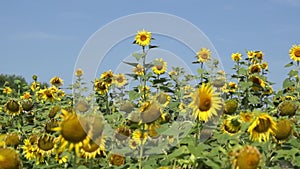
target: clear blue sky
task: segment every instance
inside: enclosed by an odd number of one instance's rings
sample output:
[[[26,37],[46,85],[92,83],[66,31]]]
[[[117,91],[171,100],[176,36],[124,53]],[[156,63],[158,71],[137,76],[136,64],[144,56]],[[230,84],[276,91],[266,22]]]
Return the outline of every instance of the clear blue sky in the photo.
[[[23,75],[30,83],[32,74],[37,74],[40,80],[48,82],[50,78],[56,75],[62,77],[66,84],[70,84],[72,79],[74,65],[81,49],[91,35],[106,24],[120,17],[135,13],[146,12],[158,12],[169,13],[185,19],[191,22],[206,34],[213,44],[221,57],[226,72],[230,72],[232,66],[231,53],[238,51],[244,53],[245,49],[254,50],[262,50],[265,54],[265,60],[269,62],[270,72],[270,80],[277,83],[281,87],[282,79],[285,76],[287,71],[282,67],[291,60],[289,60],[288,50],[294,44],[300,44],[300,24],[299,20],[300,12],[300,0],[254,0],[250,1],[242,0],[211,1],[195,0],[180,1],[168,0],[151,0],[147,1],[137,0],[112,0],[102,1],[98,0],[90,1],[68,0],[64,1],[58,0],[40,1],[36,0],[18,1],[13,0],[9,1],[2,1],[0,7],[0,56],[1,60],[0,65],[0,73]]]

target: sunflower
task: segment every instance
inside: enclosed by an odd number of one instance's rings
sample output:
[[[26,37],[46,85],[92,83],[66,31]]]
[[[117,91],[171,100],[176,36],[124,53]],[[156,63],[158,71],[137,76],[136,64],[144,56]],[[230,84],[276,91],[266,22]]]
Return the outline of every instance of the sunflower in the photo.
[[[264,141],[268,141],[269,139],[270,134],[272,134],[274,135],[277,128],[276,125],[275,121],[272,118],[272,117],[265,113],[263,113],[257,116],[249,127],[247,131],[250,133],[250,139],[254,141],[260,141],[258,142]]]
[[[195,118],[200,121],[200,120],[205,122],[214,115],[215,115],[219,114],[216,112],[222,109],[221,108],[222,101],[218,94],[214,92],[214,90],[210,84],[203,84],[198,90],[190,95],[192,97],[192,101],[189,105],[190,108],[192,109],[193,113],[192,113]]]
[[[151,45],[150,44],[152,38],[151,36],[151,32],[149,32],[143,29],[142,31],[138,31],[138,33],[136,34],[134,43],[144,47],[145,46]]]
[[[120,88],[120,87],[124,86],[127,82],[127,80],[124,74],[121,73],[121,74],[114,75],[113,82],[115,85],[116,83],[116,86]]]
[[[255,51],[255,57],[260,61],[264,60],[263,59],[264,54],[263,53],[262,51]]]
[[[32,160],[34,159],[39,155],[37,151],[36,143],[38,139],[39,138],[35,135],[31,135],[31,136],[23,141],[24,143],[25,144],[21,147],[23,151],[23,153],[24,155],[27,160]]]
[[[17,101],[12,99],[10,100],[9,101],[5,103],[4,107],[4,111],[8,114],[15,116],[15,115],[19,115],[22,111],[22,107],[19,101]]]
[[[178,107],[180,112],[185,113],[186,111],[186,104],[181,102]]]
[[[241,122],[238,118],[238,116],[230,116],[226,119],[225,119],[222,125],[222,131],[227,133],[230,134],[234,134],[238,132],[241,128]]]
[[[76,75],[74,76],[81,77],[82,76],[84,72],[83,71],[81,68],[77,68],[79,69],[76,69],[74,74]]]
[[[110,69],[109,71],[107,71],[101,74],[100,79],[102,79],[105,83],[105,85],[106,83],[109,87],[113,81],[113,77],[114,77],[113,73]]]
[[[289,54],[291,59],[298,62],[300,61],[300,45],[296,46],[298,45],[293,45],[291,49],[290,47]]]
[[[155,101],[148,101],[143,103],[140,109],[141,115],[141,122],[144,123],[149,123],[153,122],[161,117],[164,119],[164,114],[162,112],[162,106],[158,103]]]
[[[247,54],[248,58],[252,59],[253,58],[255,57],[255,51],[247,51]]]
[[[18,154],[17,153],[14,149],[6,148],[0,148],[0,168],[3,169],[21,169],[22,167],[22,163],[20,159]]]
[[[34,106],[34,104],[31,99],[24,99],[21,101],[21,105],[23,109],[24,110],[28,112],[32,110]]]
[[[129,128],[126,126],[122,126],[118,127],[115,131],[114,137],[119,141],[123,141],[129,138],[131,134],[131,132],[130,128]]]
[[[159,92],[161,93],[157,94],[155,98],[159,104],[160,104],[164,107],[165,107],[170,103],[171,97],[169,94],[163,92]]]
[[[269,69],[268,68],[268,63],[267,62],[263,62],[261,65],[261,68],[265,70]]]
[[[138,145],[145,144],[146,140],[147,140],[148,134],[147,132],[142,132],[141,130],[137,129],[132,133],[132,138],[136,143]]]
[[[291,121],[288,119],[281,119],[277,122],[276,126],[277,124],[277,130],[275,132],[275,137],[278,141],[287,140],[292,133],[293,131],[293,127]]]
[[[55,86],[51,86],[51,87],[40,90],[36,93],[37,97],[43,99],[43,101],[50,101],[48,102],[60,101],[62,96],[64,96],[65,95],[63,91],[59,89]]]
[[[36,91],[40,89],[40,85],[42,85],[38,82],[35,81],[31,83],[30,87],[32,91]]]
[[[231,100],[226,100],[225,102],[224,109],[224,113],[227,114],[231,115],[231,114],[235,113],[238,107],[238,101],[235,99],[229,99]]]
[[[257,148],[252,146],[247,145],[245,146],[236,152],[234,154],[234,168],[237,169],[257,169],[258,166],[260,162],[262,156],[258,149]]]
[[[57,163],[62,164],[68,162],[69,157],[65,151],[61,149],[57,149],[55,153],[55,158],[56,162],[59,162]]]
[[[37,141],[36,146],[37,144],[37,152],[41,154],[44,158],[45,155],[50,156],[56,147],[56,144],[53,136],[51,136],[46,134],[41,136],[40,136]]]
[[[144,75],[144,67],[139,64],[137,64],[137,66],[133,68],[133,70],[132,71],[137,75],[141,75],[139,76]]]
[[[134,150],[138,148],[137,147],[139,146],[140,141],[137,141],[133,139],[130,139],[129,142],[129,147]]]
[[[125,163],[125,157],[123,155],[117,154],[110,154],[109,158],[109,162],[111,165],[120,166],[124,165]]]
[[[3,93],[8,94],[10,94],[12,91],[13,90],[9,87],[5,87],[3,90]]]
[[[261,69],[261,66],[258,64],[253,64],[249,66],[249,73],[251,74],[256,73],[260,73]]]
[[[94,90],[98,92],[98,93],[102,95],[107,93],[108,91],[109,86],[101,79],[96,79],[94,83]]]
[[[197,58],[199,62],[203,63],[208,61],[209,59],[210,61],[210,57],[211,53],[209,49],[205,48],[201,48],[199,52],[197,52]]]
[[[7,135],[6,134],[5,141],[5,145],[8,146],[16,147],[17,146],[20,144],[20,138],[18,134],[16,133],[12,133]]]
[[[250,76],[249,80],[253,83],[252,89],[255,91],[257,91],[261,88],[265,88],[266,84],[266,82],[259,77],[255,75],[251,75],[253,76]]]
[[[19,97],[22,99],[27,99],[27,100],[31,99],[31,94],[29,92],[25,92],[22,96]]]
[[[104,137],[100,137],[94,140],[90,140],[89,143],[84,143],[80,150],[82,156],[87,159],[92,159],[96,158],[97,155],[101,155],[101,153],[105,154],[105,139]]]
[[[71,113],[66,110],[62,109],[62,116],[63,120],[64,121],[60,122],[60,126],[52,129],[54,131],[59,131],[60,136],[59,134],[58,141],[62,144],[60,145],[63,149],[64,148],[69,145],[69,151],[71,151],[75,146],[75,151],[78,156],[80,152],[79,151],[83,144],[89,142],[89,138],[86,131],[88,131],[89,127],[87,121],[81,117],[77,116],[73,109]]]
[[[50,83],[55,86],[58,87],[63,85],[63,80],[57,76],[56,76],[52,78],[51,77]]]
[[[295,102],[287,100],[286,100],[282,102],[278,105],[278,108],[277,108],[280,115],[283,116],[291,116],[295,115],[296,111],[297,111],[298,107],[295,103]]]
[[[155,130],[160,127],[160,125],[152,123],[149,125],[148,124],[146,129],[148,130],[148,135],[152,138],[157,138],[159,135],[157,131]]]
[[[240,61],[242,58],[242,54],[237,52],[238,53],[233,53],[231,56],[232,60],[236,62]]]
[[[167,62],[163,61],[163,60],[162,58],[158,59],[158,58],[154,60],[153,63],[154,66],[152,67],[152,71],[156,74],[158,75],[163,74],[166,72],[167,68]]]

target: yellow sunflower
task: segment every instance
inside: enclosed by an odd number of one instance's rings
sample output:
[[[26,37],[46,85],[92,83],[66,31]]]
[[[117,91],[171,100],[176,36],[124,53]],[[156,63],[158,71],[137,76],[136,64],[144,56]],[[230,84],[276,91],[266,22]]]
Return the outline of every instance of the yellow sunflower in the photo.
[[[152,67],[152,71],[156,74],[158,75],[163,74],[166,72],[167,68],[167,62],[163,61],[163,60],[162,58],[158,59],[158,58],[154,60],[153,63],[154,66]]]
[[[199,62],[203,63],[204,62],[208,62],[206,61],[210,60],[211,53],[209,49],[205,48],[201,48],[199,52],[197,52],[197,58]]]
[[[53,136],[49,135],[43,135],[39,137],[36,144],[37,146],[37,152],[41,154],[43,156],[48,155],[46,156],[50,156],[55,149],[56,148],[56,144]]]
[[[238,117],[239,116],[230,116],[228,117],[226,118],[228,119],[225,119],[222,125],[222,131],[229,134],[234,134],[238,132],[241,128],[241,122]]]
[[[66,152],[62,149],[56,149],[55,156],[56,163],[57,161],[60,165],[61,164],[68,162],[69,157]]]
[[[135,142],[137,145],[145,144],[146,140],[147,140],[148,134],[147,132],[142,132],[141,130],[137,129],[132,133],[132,138]]]
[[[40,90],[36,93],[37,97],[42,99],[44,101],[54,102],[55,101],[60,101],[62,96],[64,96],[65,95],[63,91],[59,89],[55,86],[51,86],[51,87]]]
[[[81,154],[81,156],[87,159],[92,159],[96,158],[97,155],[105,154],[105,139],[104,137],[100,137],[94,140],[90,140],[89,143],[84,143],[80,150]]]
[[[232,60],[236,62],[240,61],[242,58],[242,54],[240,53],[233,53],[231,56]]]
[[[84,72],[83,71],[81,68],[77,68],[79,69],[76,69],[74,74],[76,75],[74,76],[81,77],[82,76]]]
[[[56,76],[52,78],[51,77],[50,83],[55,86],[58,87],[58,86],[62,86],[63,84],[63,80],[57,76]]]
[[[62,116],[63,120],[64,121],[60,122],[60,126],[52,129],[54,131],[59,131],[60,136],[59,134],[58,140],[61,144],[60,147],[64,148],[68,146],[69,147],[69,151],[72,151],[75,146],[75,151],[78,156],[80,155],[80,149],[83,145],[84,143],[88,143],[90,139],[89,138],[87,132],[89,128],[88,124],[86,120],[79,116],[72,109],[72,112],[68,112],[67,110],[62,109]]]
[[[139,146],[140,141],[136,141],[135,139],[130,139],[129,142],[129,147],[134,150],[138,148],[137,147]]]
[[[203,84],[198,90],[190,95],[192,97],[192,101],[189,105],[189,106],[192,110],[193,113],[192,113],[195,118],[200,121],[200,120],[205,122],[214,115],[218,115],[217,111],[220,111],[222,106],[222,101],[220,96],[219,98],[219,94],[215,93],[215,91],[210,84]]]
[[[267,62],[263,62],[261,65],[262,69],[267,70],[268,68],[268,63]]]
[[[134,67],[132,71],[137,75],[144,75],[144,67],[139,64],[135,67]]]
[[[19,101],[17,101],[12,99],[7,102],[6,103],[4,106],[4,110],[7,114],[15,116],[15,115],[19,115],[22,111],[22,107]]]
[[[22,96],[19,97],[22,99],[27,99],[27,100],[31,99],[31,94],[29,92],[25,92]]]
[[[249,73],[252,73],[250,74],[255,73],[260,73],[261,69],[261,66],[258,64],[253,64],[249,66]]]
[[[30,87],[32,91],[36,91],[40,89],[40,83],[35,81],[31,83]]]
[[[113,81],[115,85],[116,84],[117,87],[121,87],[125,85],[127,82],[127,80],[124,74],[121,73],[121,74],[114,75]]]
[[[32,160],[36,158],[39,154],[37,151],[36,143],[38,139],[39,138],[35,135],[33,135],[23,141],[24,143],[25,144],[21,147],[23,151],[23,153],[24,155],[27,160]]]
[[[263,59],[263,57],[264,55],[262,51],[256,51],[255,53],[255,57],[260,61],[264,60]]]
[[[255,57],[255,51],[247,51],[247,54],[248,58],[252,59],[253,58]]]
[[[94,83],[94,90],[98,92],[98,93],[102,95],[107,93],[108,91],[109,86],[101,79],[96,79]]]
[[[257,91],[261,88],[265,88],[266,86],[266,82],[258,76],[254,75],[252,75],[252,77],[251,75],[249,79],[252,83],[253,82],[252,90],[253,89],[255,91]]]
[[[17,146],[20,144],[20,138],[18,134],[16,133],[10,133],[12,134],[7,134],[5,138],[5,145],[8,146],[16,147]]]
[[[144,123],[149,123],[153,122],[158,119],[161,118],[164,120],[164,115],[162,110],[162,106],[158,103],[155,101],[148,101],[143,103],[140,109],[141,115],[141,122]]]
[[[143,29],[142,31],[138,31],[138,33],[136,34],[134,43],[144,47],[145,46],[151,45],[150,44],[152,38],[151,36],[151,32],[149,32]]]
[[[272,117],[265,113],[263,113],[257,116],[249,127],[247,131],[250,133],[250,139],[254,141],[260,141],[258,142],[264,141],[268,141],[269,139],[270,134],[272,134],[274,135],[276,130],[277,130],[276,124]]]
[[[291,49],[290,47],[289,54],[291,59],[298,62],[300,61],[300,45],[293,45]]]
[[[233,161],[235,169],[257,169],[259,164],[262,157],[262,156],[258,149],[257,148],[252,146],[247,145],[243,147],[236,152],[233,153],[234,161]]]
[[[9,87],[5,87],[3,90],[3,93],[8,94],[10,94],[12,91],[13,90]]]
[[[157,94],[155,98],[159,104],[160,104],[164,107],[165,107],[169,104],[171,100],[171,96],[168,94],[163,92],[159,92],[161,93]]]
[[[107,71],[101,74],[100,79],[102,79],[105,83],[105,85],[106,83],[109,87],[113,81],[113,77],[114,77],[113,73],[110,69],[109,71]]]

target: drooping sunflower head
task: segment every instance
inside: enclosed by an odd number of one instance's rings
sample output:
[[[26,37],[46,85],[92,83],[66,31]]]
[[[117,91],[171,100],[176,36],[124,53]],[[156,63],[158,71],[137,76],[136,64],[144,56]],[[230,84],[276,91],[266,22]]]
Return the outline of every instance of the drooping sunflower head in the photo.
[[[94,90],[98,92],[98,93],[102,95],[107,93],[108,91],[109,85],[106,83],[101,79],[95,79],[94,84]]]
[[[255,51],[255,58],[256,58],[260,61],[264,60],[263,59],[264,54],[263,53],[262,51]]]
[[[155,101],[148,101],[144,103],[143,103],[140,109],[141,117],[141,122],[144,123],[149,123],[153,122],[157,120],[161,117],[164,118],[163,115],[162,106]]]
[[[291,49],[290,47],[289,53],[291,60],[293,60],[299,62],[300,60],[300,45],[293,45]]]
[[[217,115],[219,110],[220,112],[222,107],[222,102],[221,98],[218,93],[216,93],[210,84],[202,84],[202,86],[198,88],[198,90],[190,95],[192,97],[192,101],[189,105],[190,108],[192,109],[193,115],[197,120],[206,122],[210,118],[214,115]]]
[[[120,87],[124,86],[127,82],[127,80],[124,74],[120,73],[122,74],[119,74],[115,75],[113,79],[113,83],[118,87]]]
[[[259,151],[256,147],[247,145],[245,146],[237,151],[238,152],[234,152],[234,168],[239,169],[257,169],[258,166],[262,157],[261,153]]]
[[[14,149],[6,148],[0,148],[0,168],[3,169],[21,169],[22,167],[22,163],[20,159],[18,154],[17,153]]]
[[[4,106],[4,110],[7,114],[15,116],[15,115],[19,115],[22,111],[22,107],[19,101],[17,101],[12,99],[7,102],[6,103]]]
[[[60,86],[64,85],[63,84],[63,81],[60,77],[56,76],[52,78],[51,77],[50,82],[51,84],[57,87]]]
[[[133,74],[134,73],[137,75],[144,75],[144,67],[139,64],[137,64],[137,66],[133,68],[132,72],[133,70]]]
[[[293,131],[293,127],[291,121],[288,119],[281,119],[277,122],[276,126],[277,124],[277,130],[275,132],[275,137],[278,141],[287,140],[289,138]]]
[[[37,145],[37,152],[41,154],[43,155],[41,156],[46,156],[44,155],[50,156],[51,154],[54,150],[56,146],[55,140],[53,136],[46,134],[44,135],[43,135],[38,138]]]
[[[70,112],[66,110],[62,109],[62,113],[63,121],[61,122],[60,123],[59,127],[53,128],[54,131],[59,131],[59,136],[58,140],[60,141],[61,145],[62,148],[66,147],[68,144],[70,152],[74,147],[75,145],[75,150],[78,155],[79,153],[79,148],[84,144],[82,143],[90,141],[88,136],[87,131],[89,131],[89,126],[86,120],[86,119],[83,118],[77,115],[74,111]]]
[[[298,107],[293,101],[286,100],[282,102],[278,105],[278,109],[279,115],[284,116],[291,116],[295,115],[296,111],[297,111]]]
[[[233,53],[231,56],[232,60],[236,62],[240,61],[242,58],[242,54],[237,52],[238,53]]]
[[[227,114],[231,115],[235,113],[238,107],[238,101],[235,99],[230,99],[225,101],[224,109],[224,113]]]
[[[34,104],[32,100],[26,99],[21,101],[21,105],[23,109],[24,110],[28,112],[32,110],[34,106]]]
[[[131,131],[129,127],[125,126],[122,126],[118,127],[115,131],[115,135],[114,133],[115,138],[119,141],[123,141],[128,139],[130,137],[131,133]]]
[[[125,157],[123,155],[117,154],[110,154],[109,157],[109,163],[112,165],[117,166],[121,166],[125,164]]]
[[[277,130],[277,127],[275,122],[271,116],[265,113],[261,113],[256,117],[250,126],[249,125],[248,131],[250,134],[250,139],[254,141],[259,141],[257,142],[265,141],[265,142],[269,140],[270,134],[274,135],[276,130]]]
[[[222,128],[223,132],[230,134],[234,134],[238,132],[241,128],[241,122],[239,118],[237,117],[239,116],[231,116],[227,117],[224,121],[222,125]]]
[[[257,91],[262,88],[265,88],[266,84],[266,82],[258,76],[254,75],[253,75],[251,76],[250,76],[249,80],[253,83],[252,88],[252,90]]]
[[[149,32],[143,29],[142,31],[138,31],[135,37],[135,39],[134,43],[144,47],[150,45],[151,39],[152,39],[152,35],[151,32]]]
[[[125,102],[121,104],[119,110],[122,111],[127,112],[125,113],[130,113],[134,110],[135,106],[135,104],[131,101],[125,101]]]
[[[152,71],[156,74],[158,75],[163,74],[166,72],[167,68],[167,62],[163,61],[163,60],[162,58],[158,59],[158,58],[154,60],[153,63],[154,66],[152,67]]]
[[[198,51],[200,52],[197,52],[197,58],[199,62],[203,63],[208,61],[209,59],[210,61],[211,54],[210,50],[206,48],[202,48]]]
[[[101,155],[101,154],[105,155],[105,139],[104,137],[100,137],[94,140],[90,140],[89,142],[83,144],[80,151],[81,151],[81,156],[82,156],[87,159],[93,159],[97,157],[97,155]]]

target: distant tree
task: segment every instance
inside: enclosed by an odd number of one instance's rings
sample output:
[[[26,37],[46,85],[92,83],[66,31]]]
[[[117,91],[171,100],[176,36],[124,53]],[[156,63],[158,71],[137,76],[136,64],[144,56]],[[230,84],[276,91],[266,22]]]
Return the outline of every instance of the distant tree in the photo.
[[[18,91],[20,90],[21,93],[23,93],[25,89],[26,91],[26,86],[28,86],[28,84],[25,79],[24,77],[17,75],[0,74],[0,87],[4,87],[7,86],[11,88],[16,91]]]

